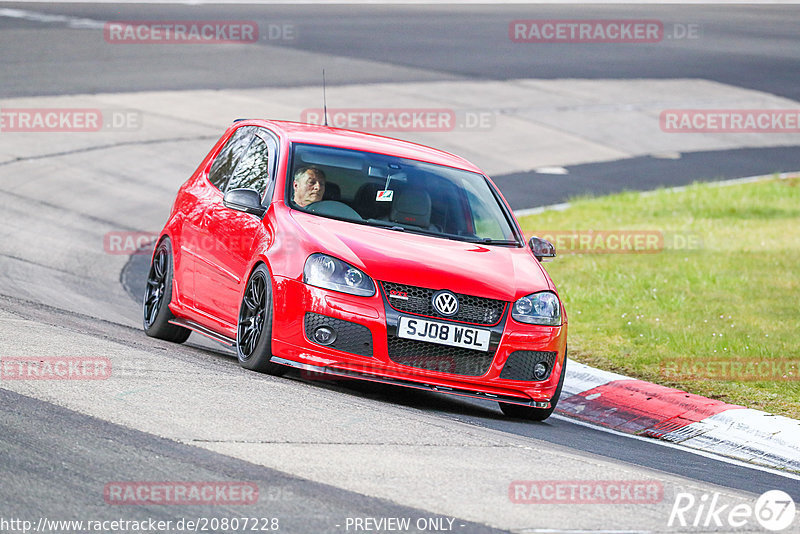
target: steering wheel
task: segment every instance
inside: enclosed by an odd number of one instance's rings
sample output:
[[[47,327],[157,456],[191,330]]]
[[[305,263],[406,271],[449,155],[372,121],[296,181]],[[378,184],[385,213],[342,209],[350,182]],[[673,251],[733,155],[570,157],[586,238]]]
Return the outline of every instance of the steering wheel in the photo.
[[[317,201],[306,206],[305,209],[318,214],[348,219],[362,220],[362,218],[353,208],[342,202],[330,200]]]

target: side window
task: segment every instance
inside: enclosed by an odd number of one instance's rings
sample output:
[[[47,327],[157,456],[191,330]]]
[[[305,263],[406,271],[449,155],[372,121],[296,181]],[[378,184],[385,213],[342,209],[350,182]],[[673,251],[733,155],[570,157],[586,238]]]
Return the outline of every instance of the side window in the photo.
[[[223,191],[226,189],[226,185],[243,153],[252,140],[253,127],[241,127],[231,136],[213,162],[209,174],[209,180],[214,186]]]
[[[261,137],[256,134],[243,156],[239,160],[228,182],[226,190],[241,188],[248,188],[256,190],[263,195],[265,189],[269,180],[269,150],[267,145]]]

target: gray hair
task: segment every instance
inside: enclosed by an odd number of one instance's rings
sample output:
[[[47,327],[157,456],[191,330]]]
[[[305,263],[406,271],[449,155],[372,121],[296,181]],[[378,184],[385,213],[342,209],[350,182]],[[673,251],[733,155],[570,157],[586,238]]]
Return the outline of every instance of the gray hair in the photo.
[[[324,172],[320,169],[316,167],[310,166],[304,166],[297,169],[294,175],[293,179],[296,183],[300,178],[300,177],[309,172],[314,172],[321,176],[323,180],[326,180],[326,176]]]

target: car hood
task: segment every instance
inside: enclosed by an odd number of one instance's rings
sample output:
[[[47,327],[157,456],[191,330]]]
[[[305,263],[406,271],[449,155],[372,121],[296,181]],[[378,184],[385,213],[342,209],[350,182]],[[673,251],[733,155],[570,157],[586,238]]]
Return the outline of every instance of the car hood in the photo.
[[[434,289],[449,289],[454,292],[508,301],[513,301],[530,293],[554,288],[548,277],[527,248],[500,246],[486,246],[347,222],[296,212],[292,212],[293,219],[298,223],[312,251],[328,253],[361,269],[374,279]]]

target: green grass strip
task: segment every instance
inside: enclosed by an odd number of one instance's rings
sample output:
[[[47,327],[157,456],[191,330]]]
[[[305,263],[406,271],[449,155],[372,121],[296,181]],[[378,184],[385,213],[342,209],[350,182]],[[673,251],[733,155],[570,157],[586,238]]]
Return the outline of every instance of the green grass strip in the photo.
[[[569,320],[570,356],[580,362],[717,399],[800,419],[800,178],[775,179],[723,187],[698,183],[679,191],[661,190],[646,194],[624,193],[605,197],[572,199],[566,211],[550,211],[520,218],[526,234],[554,238],[559,257],[545,265],[565,302]]]

